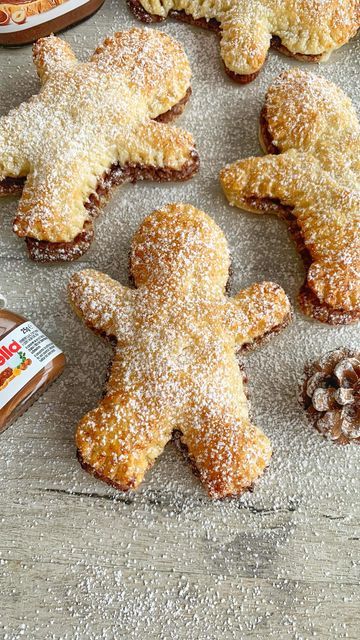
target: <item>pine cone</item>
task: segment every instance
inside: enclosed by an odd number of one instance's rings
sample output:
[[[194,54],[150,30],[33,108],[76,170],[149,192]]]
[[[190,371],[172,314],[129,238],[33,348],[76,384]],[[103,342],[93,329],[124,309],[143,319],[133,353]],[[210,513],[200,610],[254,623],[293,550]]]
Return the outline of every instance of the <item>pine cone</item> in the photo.
[[[346,348],[340,348],[323,356],[320,360],[305,368],[305,380],[302,390],[302,400],[310,421],[321,434],[329,438],[338,444],[347,444],[351,442],[360,444],[360,352],[353,352]]]

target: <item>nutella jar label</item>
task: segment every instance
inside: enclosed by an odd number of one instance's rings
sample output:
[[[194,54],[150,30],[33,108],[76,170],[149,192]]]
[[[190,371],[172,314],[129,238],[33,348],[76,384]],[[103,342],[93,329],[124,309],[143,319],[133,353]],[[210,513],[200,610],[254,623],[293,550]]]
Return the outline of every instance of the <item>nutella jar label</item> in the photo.
[[[104,0],[29,0],[25,2],[21,0],[11,0],[4,2],[0,1],[0,44],[24,44],[58,31],[89,16],[100,7]]]
[[[44,334],[30,321],[26,321],[18,326],[7,334],[0,342],[0,410],[40,371],[57,356],[63,352],[50,341],[48,337]]]

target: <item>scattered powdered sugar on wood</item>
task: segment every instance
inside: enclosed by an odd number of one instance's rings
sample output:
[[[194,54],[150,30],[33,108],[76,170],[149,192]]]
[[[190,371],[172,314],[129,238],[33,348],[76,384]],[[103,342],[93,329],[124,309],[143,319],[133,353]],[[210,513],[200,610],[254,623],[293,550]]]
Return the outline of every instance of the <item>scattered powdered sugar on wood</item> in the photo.
[[[74,434],[77,421],[99,401],[112,349],[82,326],[66,302],[66,285],[71,274],[85,267],[95,268],[126,284],[129,246],[134,232],[145,215],[171,201],[189,202],[210,214],[222,228],[229,242],[234,275],[232,293],[256,281],[272,280],[283,286],[294,304],[302,278],[301,263],[282,223],[274,218],[235,213],[228,207],[218,185],[218,172],[226,163],[260,152],[256,137],[258,118],[267,86],[290,62],[282,56],[272,53],[263,72],[252,86],[238,87],[224,76],[217,54],[218,41],[213,34],[168,21],[159,28],[178,38],[191,59],[193,95],[180,124],[194,134],[202,161],[201,173],[188,184],[126,186],[118,192],[98,223],[96,242],[79,264],[44,267],[30,263],[20,240],[11,232],[11,221],[16,211],[17,201],[3,201],[0,244],[2,277],[0,291],[7,296],[9,308],[26,315],[64,349],[69,359],[66,371],[47,393],[16,423],[0,437],[1,483],[0,580],[2,596],[1,637],[7,640],[93,640],[134,639],[189,640],[293,638],[358,639],[359,536],[358,532],[359,490],[358,481],[359,451],[355,446],[337,447],[323,440],[308,424],[296,399],[304,364],[341,345],[358,349],[358,326],[333,328],[306,320],[297,310],[294,323],[270,343],[246,357],[253,420],[270,436],[274,451],[271,465],[254,492],[236,500],[213,503],[171,444],[153,468],[138,493],[121,494],[84,474],[75,457]],[[87,22],[63,34],[83,59],[110,32],[138,24],[119,0],[111,0]],[[5,113],[38,90],[27,47],[20,50],[1,50],[1,113]],[[316,68],[316,73],[334,81],[356,102],[359,91],[359,39],[332,55],[331,63]]]

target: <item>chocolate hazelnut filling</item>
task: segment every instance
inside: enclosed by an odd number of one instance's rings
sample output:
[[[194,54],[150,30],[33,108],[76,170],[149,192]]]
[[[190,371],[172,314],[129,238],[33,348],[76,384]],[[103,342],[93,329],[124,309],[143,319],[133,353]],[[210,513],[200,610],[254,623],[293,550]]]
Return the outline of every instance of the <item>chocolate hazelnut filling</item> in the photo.
[[[89,218],[84,224],[83,230],[70,242],[51,242],[28,237],[25,238],[26,243],[31,259],[39,262],[70,261],[76,260],[87,251],[94,237],[93,221],[101,212],[102,208],[109,199],[111,190],[115,187],[125,183],[134,183],[140,180],[149,180],[158,182],[169,181],[184,181],[190,179],[199,169],[199,156],[195,150],[187,161],[178,171],[168,167],[156,167],[144,165],[127,164],[123,166],[115,164],[99,179],[95,193],[91,194],[84,206],[88,212]],[[6,178],[0,182],[0,196],[21,194],[26,178]],[[190,86],[181,100],[169,110],[156,118],[157,121],[169,123],[182,113],[191,94]]]
[[[191,87],[189,87],[186,92],[183,98],[175,105],[169,110],[164,113],[159,115],[155,120],[158,122],[167,123],[171,122],[177,118],[183,113],[187,103],[190,97],[191,97],[192,91]]]
[[[170,10],[167,17],[171,17],[175,19],[191,25],[214,31],[219,34],[221,33],[221,25],[214,17],[209,20],[205,18],[194,18],[183,10],[179,11],[175,10]],[[303,61],[318,63],[322,58],[324,54],[312,55],[292,52],[281,43],[281,39],[277,36],[272,36],[270,46],[287,56]],[[147,24],[163,22],[167,18],[154,14],[150,14],[144,9],[139,0],[127,0],[128,5],[134,16],[142,22]],[[226,73],[231,79],[240,84],[246,84],[252,82],[257,76],[260,73],[261,69],[251,74],[239,74],[231,70],[224,65]]]
[[[8,196],[17,195],[21,194],[25,180],[25,178],[12,178],[8,177],[0,181],[0,197],[4,196]]]
[[[292,52],[286,47],[282,44],[281,39],[277,36],[272,36],[271,41],[271,47],[275,49],[285,55],[296,59],[302,61],[316,63],[320,62],[322,59],[324,54],[310,54],[296,53]]]
[[[260,141],[263,148],[267,153],[272,154],[279,154],[280,152],[279,148],[274,144],[269,128],[267,118],[267,112],[266,105],[264,105],[261,111],[260,116],[259,128],[260,136]]]

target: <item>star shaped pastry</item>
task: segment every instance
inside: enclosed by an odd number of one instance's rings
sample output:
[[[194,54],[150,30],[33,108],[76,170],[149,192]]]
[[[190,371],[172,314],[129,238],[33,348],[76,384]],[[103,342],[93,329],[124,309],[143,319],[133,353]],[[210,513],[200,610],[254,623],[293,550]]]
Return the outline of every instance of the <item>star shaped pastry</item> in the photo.
[[[7,195],[23,185],[22,195],[14,224],[15,233],[26,239],[32,257],[39,260],[70,260],[78,257],[89,247],[93,234],[93,218],[98,214],[100,201],[108,195],[111,186],[136,179],[183,180],[190,178],[198,168],[198,157],[191,134],[169,126],[166,122],[181,112],[190,93],[191,69],[183,49],[175,40],[160,32],[132,29],[107,38],[87,62],[80,63],[67,42],[53,36],[38,41],[33,48],[34,61],[43,86],[39,93],[0,119],[0,195]]]
[[[290,306],[284,291],[277,285],[267,282],[252,285],[230,299],[225,292],[230,266],[229,252],[224,235],[209,216],[189,205],[175,204],[150,214],[141,225],[132,242],[130,268],[136,289],[129,289],[106,275],[92,270],[79,271],[71,279],[69,286],[71,304],[87,326],[97,332],[116,338],[116,349],[105,394],[99,405],[85,416],[78,425],[76,440],[80,463],[90,473],[121,490],[137,487],[147,471],[172,437],[185,451],[210,496],[219,498],[238,494],[251,487],[269,463],[271,452],[270,440],[251,422],[244,384],[244,375],[236,359],[236,353],[281,329],[290,319]]]
[[[128,0],[129,5],[136,17],[146,23],[162,21],[168,16],[220,32],[221,38],[221,54],[227,73],[235,80],[241,83],[250,82],[257,76],[266,59],[269,48],[272,46],[289,56],[306,61],[317,62],[327,59],[332,51],[340,47],[355,35],[360,23],[360,4],[358,0],[216,0],[212,2],[208,0]]]
[[[230,203],[243,209],[260,213],[274,213],[287,220],[307,270],[306,280],[300,294],[300,304],[306,314],[331,324],[346,324],[360,319],[360,125],[350,99],[334,84],[318,76],[298,70],[284,72],[269,89],[261,117],[260,137],[264,149],[271,154],[261,158],[247,158],[226,167],[221,172],[222,187]]]

